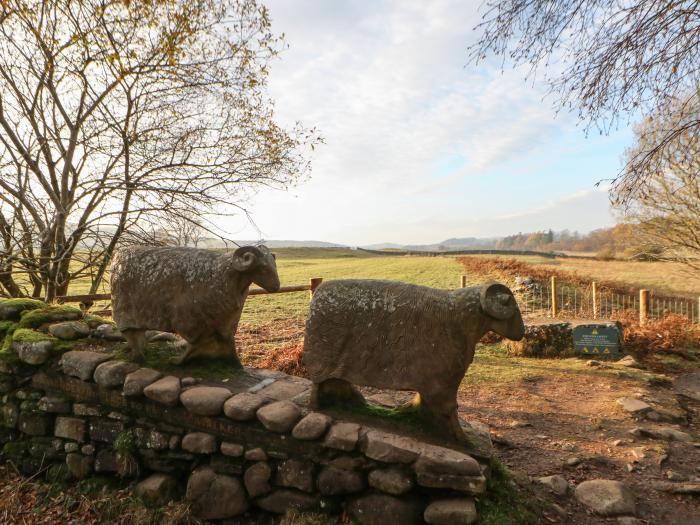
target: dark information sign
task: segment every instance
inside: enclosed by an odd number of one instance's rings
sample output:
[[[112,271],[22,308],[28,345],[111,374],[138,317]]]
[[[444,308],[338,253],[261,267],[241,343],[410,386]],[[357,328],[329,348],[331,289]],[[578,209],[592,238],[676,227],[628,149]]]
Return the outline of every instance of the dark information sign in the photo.
[[[621,337],[621,332],[618,326],[614,324],[587,324],[574,327],[573,331],[574,347],[577,354],[583,356],[594,358],[619,358],[622,352]]]

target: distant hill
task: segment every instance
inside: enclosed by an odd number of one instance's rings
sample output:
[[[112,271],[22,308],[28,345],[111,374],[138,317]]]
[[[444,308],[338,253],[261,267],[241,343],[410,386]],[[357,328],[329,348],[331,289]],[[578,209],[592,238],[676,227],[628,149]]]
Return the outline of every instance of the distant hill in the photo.
[[[321,241],[307,240],[266,240],[262,241],[256,240],[237,240],[235,241],[239,246],[263,244],[269,248],[277,249],[278,248],[344,248],[348,246],[335,243]],[[226,244],[222,240],[214,238],[205,238],[198,243],[199,248],[207,248],[212,249],[230,247],[235,247],[230,243]]]
[[[495,248],[499,238],[482,238],[469,237],[465,238],[451,238],[438,243],[417,245],[404,245],[392,243],[382,243],[366,246],[362,246],[362,248],[373,250],[394,250],[417,251],[428,251],[432,252],[439,251],[455,251],[469,249],[491,249]]]

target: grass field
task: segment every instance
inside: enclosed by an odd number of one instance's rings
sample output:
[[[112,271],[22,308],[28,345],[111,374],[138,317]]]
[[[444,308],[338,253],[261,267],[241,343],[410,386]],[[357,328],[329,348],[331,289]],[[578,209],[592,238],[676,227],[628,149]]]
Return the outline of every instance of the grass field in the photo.
[[[577,273],[592,280],[604,280],[615,281],[621,284],[641,288],[648,288],[659,292],[673,295],[696,296],[700,295],[700,272],[693,272],[686,266],[680,263],[662,262],[645,262],[618,260],[604,261],[584,259],[552,258],[532,256],[497,256],[489,255],[484,257],[514,258],[539,267]]]
[[[359,251],[343,250],[288,249],[276,251],[278,255],[277,265],[282,285],[307,284],[312,277],[320,277],[326,280],[349,278],[391,279],[440,288],[454,288],[459,286],[460,275],[464,272],[454,257],[403,257],[361,256]],[[308,310],[309,296],[307,292],[248,297],[241,322],[250,325],[266,324],[276,320],[304,318]]]

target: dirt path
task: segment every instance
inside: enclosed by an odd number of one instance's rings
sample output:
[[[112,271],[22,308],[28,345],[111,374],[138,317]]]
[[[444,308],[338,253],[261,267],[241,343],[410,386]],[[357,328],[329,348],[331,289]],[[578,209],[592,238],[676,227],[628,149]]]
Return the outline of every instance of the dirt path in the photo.
[[[554,371],[505,385],[482,383],[465,386],[460,394],[460,413],[466,419],[488,424],[496,445],[497,455],[514,473],[518,482],[533,492],[544,504],[545,510],[540,522],[590,525],[616,523],[616,518],[603,518],[590,514],[574,497],[573,488],[582,481],[600,478],[622,481],[631,487],[637,499],[637,523],[660,525],[700,525],[700,496],[678,496],[659,490],[659,482],[670,482],[667,476],[670,470],[677,479],[700,480],[700,444],[632,436],[629,431],[636,427],[651,429],[670,427],[691,434],[700,442],[700,402],[684,398],[682,402],[688,418],[688,425],[635,420],[619,406],[616,400],[621,397],[645,395],[668,400],[672,395],[669,385],[653,387],[632,379],[622,379],[592,370],[590,374],[582,373],[579,368],[568,371],[562,365]],[[556,496],[547,488],[531,479],[556,474],[563,476],[571,487],[566,496]]]

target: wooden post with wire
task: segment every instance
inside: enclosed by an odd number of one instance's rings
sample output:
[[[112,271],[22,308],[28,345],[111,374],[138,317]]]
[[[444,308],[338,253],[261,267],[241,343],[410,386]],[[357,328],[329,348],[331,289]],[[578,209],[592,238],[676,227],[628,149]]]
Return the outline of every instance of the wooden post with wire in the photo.
[[[559,308],[558,308],[557,285],[556,278],[553,274],[551,277],[551,316],[556,317]]]
[[[467,276],[465,275],[461,275],[460,278],[460,287],[462,288],[466,288],[467,286]]]
[[[644,325],[648,318],[649,314],[649,290],[645,289],[640,289],[640,293],[639,302],[640,306],[639,313],[639,319],[640,325]]]
[[[311,278],[310,281],[310,297],[312,297],[314,293],[318,286],[322,283],[323,279],[321,278]]]
[[[591,284],[592,296],[593,319],[597,319],[598,317],[598,304],[597,289],[597,285],[595,281],[594,280]]]

